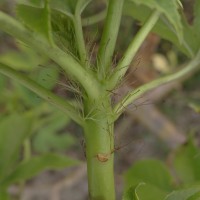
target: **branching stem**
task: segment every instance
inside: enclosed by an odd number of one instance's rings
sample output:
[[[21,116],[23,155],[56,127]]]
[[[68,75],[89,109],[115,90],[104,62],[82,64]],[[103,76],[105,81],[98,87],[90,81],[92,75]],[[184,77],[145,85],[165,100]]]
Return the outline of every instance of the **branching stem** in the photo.
[[[110,90],[111,89],[116,86],[116,85],[126,73],[132,60],[143,42],[146,37],[150,32],[158,20],[160,15],[160,12],[158,11],[154,11],[149,18],[142,27],[132,41],[125,53],[124,56],[119,63],[116,68],[115,72],[111,77],[109,80],[111,86]]]
[[[91,71],[87,70],[80,65],[75,58],[70,55],[70,54],[63,51],[60,48],[51,46],[39,35],[30,31],[24,27],[21,23],[17,21],[13,18],[6,14],[2,12],[0,12],[0,29],[27,44],[36,51],[45,55],[54,61],[63,68],[66,73],[73,79],[79,82],[83,87],[90,98],[94,98],[95,99],[98,95],[99,97],[100,89],[100,85],[91,72]]]
[[[132,91],[125,96],[115,107],[114,110],[117,115],[117,119],[127,106],[133,102],[137,99],[142,95],[147,92],[163,84],[177,80],[189,75],[191,73],[198,69],[200,62],[200,51],[199,51],[194,59],[185,67],[181,70],[177,72],[170,75],[164,76],[166,77],[159,78],[149,83],[143,85],[136,89],[137,90]]]

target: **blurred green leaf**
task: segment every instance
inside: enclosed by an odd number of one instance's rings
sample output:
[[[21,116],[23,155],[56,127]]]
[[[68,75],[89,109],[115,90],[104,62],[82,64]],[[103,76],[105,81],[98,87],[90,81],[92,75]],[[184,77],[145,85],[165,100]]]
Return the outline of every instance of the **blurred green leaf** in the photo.
[[[7,192],[7,190],[1,187],[0,190],[0,199],[3,200],[10,200],[10,198]]]
[[[53,44],[52,34],[51,27],[51,18],[49,5],[48,0],[43,0],[44,4],[42,7],[38,7],[27,5],[21,3],[17,4],[17,15],[22,22],[28,27],[32,30],[33,30],[39,33],[51,43],[49,44]]]
[[[66,15],[71,18],[73,18],[73,16],[75,12],[76,5],[78,1],[79,0],[50,0],[50,6],[51,8],[60,12]]]
[[[8,174],[16,160],[19,155],[19,151],[22,144],[24,140],[29,133],[30,124],[30,120],[21,114],[13,113],[0,121],[0,180]]]
[[[58,81],[59,77],[59,71],[56,67],[55,65],[51,64],[49,66],[36,68],[29,76],[35,81],[47,89],[51,90],[54,88]],[[44,101],[33,92],[21,85],[21,84],[14,82],[13,85],[17,94],[23,102],[24,103],[24,107],[28,106],[32,107],[35,106],[39,106],[40,103]],[[27,75],[28,77],[28,74]]]
[[[174,29],[174,33],[175,31],[180,41],[182,41],[183,34],[182,32],[182,28],[181,19],[180,15],[178,11],[180,7],[180,1],[178,0],[167,0],[169,1],[163,0],[147,0],[149,1],[143,0],[129,0],[137,4],[141,4],[146,6],[149,8],[158,10],[161,13],[165,16],[168,21],[172,26]],[[168,25],[168,29],[170,26],[171,25]],[[167,21],[166,24],[167,26]],[[143,14],[142,12],[141,14]]]
[[[176,172],[176,173],[182,184],[186,185],[195,183],[200,181],[200,151],[198,147],[196,146],[192,140],[193,139],[190,139],[187,144],[184,145],[178,149],[175,155],[174,161],[174,165]]]
[[[51,8],[60,12],[64,14],[73,19],[73,17],[75,14],[76,13],[80,15],[83,10],[91,1],[92,0],[50,0],[50,4]]]
[[[64,16],[62,13],[54,11],[53,13],[52,11],[52,27],[54,34],[54,40],[57,45],[64,51],[70,52],[76,57],[77,54],[78,56],[77,50],[77,46],[75,36],[75,32],[73,22],[68,16]]]
[[[20,52],[14,51],[10,51],[6,53],[0,55],[0,62],[1,62],[18,70],[30,70],[37,66],[37,58],[35,57],[31,57],[27,54]]]
[[[40,153],[45,153],[51,151],[59,151],[66,150],[75,143],[76,140],[70,135],[66,133],[67,134],[57,134],[54,132],[53,131],[49,132],[44,132],[47,130],[42,130],[44,131],[40,131],[34,139],[33,148],[34,146],[35,151],[39,152]]]
[[[154,185],[148,183],[143,185],[137,189],[137,193],[139,200],[153,200],[157,199],[161,200],[164,199],[164,198],[167,194],[167,192]]]
[[[51,131],[56,131],[63,128],[67,125],[69,124],[70,120],[71,119],[60,111],[55,108],[53,108],[49,105],[47,105],[47,110],[44,116],[38,117],[35,128],[33,129],[37,132],[43,129],[44,128],[48,131],[46,132],[53,130]]]
[[[79,164],[81,163],[77,160],[70,158],[66,156],[55,154],[49,154],[51,153],[44,155],[40,156],[36,156],[31,158],[27,161],[25,161],[20,164],[13,170],[11,174],[4,179],[3,184],[5,186],[7,186],[11,184],[12,183],[21,182],[19,181],[27,180],[35,176],[45,170],[54,169],[62,169],[67,167],[74,166]]]
[[[161,36],[161,37],[170,41],[178,47],[180,51],[181,51],[190,57],[193,57],[199,48],[199,44],[200,40],[199,36],[200,30],[199,26],[200,22],[200,10],[199,1],[195,1],[194,8],[194,21],[192,26],[186,21],[186,17],[184,16],[183,11],[181,17],[178,11],[179,4],[178,1],[171,0],[169,1],[162,0],[162,1],[153,0],[149,1],[129,0],[126,0],[124,7],[124,13],[138,20],[143,23],[145,22],[152,11],[153,7],[159,10],[167,17],[169,21],[174,27],[174,28],[162,18],[157,22],[153,30],[155,32]],[[169,4],[176,4],[176,6],[169,6]],[[183,38],[181,44],[180,41],[181,37]],[[179,37],[177,39],[177,32]],[[172,11],[173,15],[170,15]],[[176,29],[175,25],[176,23]]]
[[[170,191],[172,188],[172,178],[167,168],[161,161],[157,160],[141,160],[134,164],[125,174],[125,182],[126,188],[132,186],[132,185],[136,185],[142,182],[146,184],[148,184],[158,188],[159,189],[166,191]]]
[[[181,43],[180,44],[180,39],[178,39],[176,31],[171,27],[169,23],[161,17],[153,29],[153,33],[154,32],[160,35],[160,37],[170,41],[178,47],[180,51],[181,51],[190,57],[194,56],[194,55],[197,51],[199,47],[198,43],[199,37],[195,36],[195,34],[192,28],[192,27],[189,26],[184,17],[182,17],[180,22],[177,23],[182,23],[182,29],[183,38]],[[145,6],[145,4],[138,4],[134,3],[130,0],[126,0],[124,6],[124,14],[132,17],[135,19],[139,20],[142,24],[147,20],[150,15],[152,11],[153,10],[149,7]],[[170,1],[166,1],[166,3],[170,3]],[[175,11],[176,13],[179,11]],[[145,1],[148,2],[150,1]]]
[[[197,192],[189,197],[187,200],[200,200],[200,191]]]
[[[24,107],[30,107],[39,106],[40,103],[44,101],[33,92],[26,88],[20,84],[16,82],[14,82],[15,91],[16,91],[19,97],[23,103]]]
[[[68,124],[70,120],[67,116],[60,112],[54,112],[43,121],[46,123],[41,123],[42,126],[38,127],[37,128],[37,133],[34,135],[33,140],[33,146],[35,150],[35,151],[43,153],[46,152],[53,150],[54,151],[60,151],[64,150],[68,148],[75,143],[75,138],[70,135],[63,130]]]
[[[6,77],[4,75],[0,74],[0,91],[3,91],[6,85]]]
[[[136,186],[135,187],[131,186],[123,195],[123,196],[122,200],[140,200],[139,196],[138,198],[137,189],[141,186],[145,184],[143,183],[141,183]]]
[[[200,113],[200,101],[194,101],[190,100],[188,104],[190,108],[192,108],[196,113]]]
[[[136,195],[135,197],[135,188],[134,187],[130,187],[124,194],[122,200],[139,200],[139,197],[138,199]]]
[[[75,15],[81,15],[82,12],[84,8],[88,5],[91,0],[50,0],[50,6],[52,9],[52,24],[54,35],[54,40],[57,45],[64,51],[71,52],[71,54],[77,57],[78,55],[75,32],[74,27],[74,23]]]
[[[169,194],[165,199],[166,200],[199,200],[200,185],[195,185],[197,186],[192,186],[184,189],[176,190]]]
[[[23,4],[31,6],[40,7],[44,6],[44,0],[17,0],[15,1],[19,4]]]
[[[28,47],[24,44],[20,42],[18,42],[16,43],[18,50],[10,50],[1,54],[0,55],[0,62],[9,66],[17,70],[25,70],[29,72],[29,71],[33,70],[38,67],[38,65],[47,63],[48,60],[44,55],[42,56],[38,54],[29,47]]]
[[[148,183],[146,184],[141,182],[135,187],[131,187],[125,194],[123,198],[123,200],[153,200],[157,199],[161,200],[165,198],[168,192],[165,191],[159,188],[158,187]]]
[[[51,90],[52,89],[53,89],[56,84],[57,84],[59,76],[59,72],[58,67],[57,69],[55,65],[49,65],[45,67],[43,67],[41,68],[31,75],[31,78],[38,83],[47,89]]]

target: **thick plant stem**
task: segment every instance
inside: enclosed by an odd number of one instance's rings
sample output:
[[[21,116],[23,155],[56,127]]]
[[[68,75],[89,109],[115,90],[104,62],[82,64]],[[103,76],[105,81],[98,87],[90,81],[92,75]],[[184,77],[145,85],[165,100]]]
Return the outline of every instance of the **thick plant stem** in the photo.
[[[89,194],[90,200],[115,200],[114,178],[113,165],[113,151],[114,147],[113,132],[113,122],[111,113],[109,113],[110,108],[109,101],[105,100],[100,102],[96,105],[95,109],[92,114],[90,119],[87,119],[85,122],[84,128],[86,147],[86,154],[88,174],[88,184]],[[87,102],[86,108],[91,114],[91,109],[94,109],[91,105],[94,105],[94,102]]]

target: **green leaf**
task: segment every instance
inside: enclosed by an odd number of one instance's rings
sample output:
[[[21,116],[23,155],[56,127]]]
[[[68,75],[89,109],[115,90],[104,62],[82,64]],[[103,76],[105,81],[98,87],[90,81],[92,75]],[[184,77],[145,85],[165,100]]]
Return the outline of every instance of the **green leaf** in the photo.
[[[181,181],[184,185],[192,184],[196,182],[200,181],[200,150],[196,146],[192,140],[191,138],[186,145],[184,145],[178,149],[175,155],[174,164],[174,168],[175,166],[176,173]]]
[[[197,197],[199,197],[200,187],[200,185],[196,185],[198,186],[194,186],[183,189],[178,190],[174,191],[168,195],[167,196],[165,199],[166,200],[198,200],[200,199],[195,197],[199,196]],[[195,199],[192,199],[193,198]]]
[[[72,19],[73,19],[74,15],[77,14],[81,15],[81,14],[84,9],[92,0],[50,0],[50,6],[51,8],[60,12],[66,15]]]
[[[17,0],[15,1],[19,4],[32,5],[30,6],[40,7],[44,6],[44,0]]]
[[[9,176],[7,176],[3,183],[4,186],[7,186],[11,184],[12,183],[14,183],[22,181],[27,180],[35,176],[41,172],[45,170],[54,169],[60,169],[72,166],[74,166],[80,163],[79,161],[72,159],[66,156],[54,154],[47,154],[45,155],[32,157],[27,161],[23,162],[16,167]]]
[[[123,196],[122,200],[140,200],[139,196],[138,198],[137,190],[140,186],[144,185],[144,183],[140,183],[135,187],[131,186],[123,195]]]
[[[167,192],[161,189],[160,189],[156,186],[152,185],[148,183],[146,184],[141,182],[135,187],[131,187],[125,194],[123,198],[123,200],[153,200],[157,199],[161,200],[165,198],[167,194]]]
[[[0,91],[3,91],[5,89],[6,85],[6,77],[1,74],[0,77]]]
[[[17,113],[6,117],[0,121],[0,172],[0,180],[7,175],[13,166],[13,165],[16,161],[17,156],[19,155],[19,151],[22,144],[24,140],[29,133],[29,129],[30,123],[29,119],[22,115],[23,114],[17,114]]]
[[[45,153],[51,151],[57,152],[61,151],[66,150],[75,143],[75,141],[74,137],[73,137],[67,133],[65,134],[57,134],[57,133],[52,131],[48,132],[45,130],[43,130],[39,132],[35,138],[34,136],[33,146],[36,152],[43,153]]]
[[[44,126],[38,128],[37,134],[33,136],[33,146],[35,150],[35,151],[40,152],[42,153],[52,151],[50,150],[56,151],[60,151],[65,150],[69,147],[75,143],[75,141],[74,137],[63,131],[64,129],[70,121],[68,117],[62,113],[60,112],[54,112],[46,121],[46,123],[42,124]],[[42,119],[38,119],[39,122]]]
[[[66,15],[71,18],[73,18],[73,16],[75,13],[76,5],[78,1],[79,0],[50,0],[50,6],[51,8],[60,12]]]
[[[169,1],[163,0],[147,0],[149,1],[143,0],[129,0],[137,4],[141,4],[146,6],[152,9],[155,9],[162,13],[166,18],[170,24],[171,24],[178,37],[181,42],[182,40],[183,35],[182,30],[181,18],[178,11],[178,10],[180,7],[180,1],[178,0],[167,0]]]
[[[181,51],[187,55],[187,56],[192,57],[194,56],[195,52],[197,52],[199,46],[197,41],[199,40],[199,36],[198,38],[194,33],[193,29],[189,26],[184,17],[181,18],[182,22],[182,26],[183,30],[182,31],[184,36],[183,37],[182,43],[181,44],[179,39],[178,39],[176,31],[169,25],[171,24],[166,24],[166,20],[163,20],[163,18],[159,19],[152,31],[160,35],[160,37],[170,41],[178,47],[180,51]],[[150,15],[152,11],[150,8],[142,4],[135,4],[131,1],[130,0],[126,0],[124,6],[124,11],[123,9],[124,14],[132,17],[135,19],[139,20],[142,24],[147,20]]]
[[[31,6],[23,4],[18,4],[17,7],[17,15],[22,22],[32,30],[37,32],[46,38],[49,42],[49,43],[53,45],[52,33],[51,26],[51,18],[49,5],[48,0],[45,0],[44,6],[42,8],[38,7]]]
[[[167,192],[161,189],[154,185],[150,184],[146,183],[148,184],[145,184],[137,189],[137,193],[139,200],[153,200],[157,199],[161,200],[164,199],[164,198],[167,194]]]
[[[2,188],[1,186],[0,191],[0,199],[3,200],[10,200],[10,198],[7,192],[6,188]]]
[[[190,100],[188,104],[190,108],[192,108],[195,112],[200,114],[200,101],[196,101],[192,100],[194,101]]]
[[[59,72],[58,68],[55,68],[57,67],[53,65],[49,65],[49,66],[41,68],[34,73],[32,74],[31,78],[39,84],[43,86],[45,88],[50,90],[54,88],[58,81],[59,77]]]
[[[172,187],[172,179],[168,170],[164,164],[160,161],[156,160],[141,160],[134,164],[125,174],[125,182],[126,186],[130,187],[132,185],[136,185],[142,182],[156,187],[159,189],[166,191],[170,191]]]
[[[32,79],[40,85],[47,89],[51,90],[54,88],[58,81],[59,75],[59,70],[54,65],[50,65],[50,66],[36,68],[34,71],[33,70],[30,76],[31,78]],[[20,84],[19,84],[15,82],[14,84],[15,90],[23,101],[26,106],[38,106],[38,104],[42,102],[42,99],[41,99],[33,92],[29,90]]]
[[[23,101],[23,104],[28,107],[31,107],[38,106],[43,100],[40,98],[33,92],[26,88],[20,84],[16,82],[14,83],[15,91],[17,92],[18,96],[20,96],[21,101]]]
[[[67,16],[63,16],[63,14],[59,12],[52,12],[52,28],[54,32],[54,40],[57,45],[64,51],[71,52],[72,56],[73,54],[75,58],[76,57],[78,56],[77,46],[75,37],[75,33],[73,21]]]
[[[200,200],[200,191],[197,192],[189,197],[187,200]]]
[[[0,62],[9,66],[17,70],[24,70],[28,71],[32,70],[40,64],[47,63],[48,59],[43,55],[42,56],[35,52],[32,48],[28,47],[27,46],[27,45],[21,42],[17,42],[16,44],[17,46],[17,50],[10,50],[1,54],[0,55]]]
[[[37,66],[38,62],[37,63],[38,59],[36,56],[29,55],[26,53],[14,51],[10,51],[6,53],[0,55],[0,62],[9,66],[11,66],[15,69],[20,70],[30,70]]]

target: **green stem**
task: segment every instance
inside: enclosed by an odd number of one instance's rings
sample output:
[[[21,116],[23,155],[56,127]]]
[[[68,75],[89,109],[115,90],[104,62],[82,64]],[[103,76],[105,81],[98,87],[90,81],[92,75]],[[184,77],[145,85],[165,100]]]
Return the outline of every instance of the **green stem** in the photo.
[[[0,63],[0,73],[1,73],[11,78],[16,80],[21,83],[21,84],[37,94],[39,96],[44,99],[50,103],[54,105],[59,109],[64,112],[76,122],[79,124],[82,124],[82,119],[79,115],[78,111],[67,101],[56,95],[50,91],[44,88],[32,80],[21,73],[5,65]]]
[[[117,66],[114,73],[109,80],[109,81],[111,84],[110,89],[113,89],[125,74],[127,71],[132,60],[136,54],[141,45],[146,37],[152,29],[158,20],[160,15],[159,11],[154,11],[142,27],[138,32],[129,46],[124,55],[124,56]]]
[[[82,19],[82,26],[85,27],[83,26],[88,26],[93,25],[101,21],[106,17],[107,9],[106,9],[102,11],[101,12],[96,14]]]
[[[27,138],[24,142],[24,146],[23,144],[24,148],[24,161],[26,161],[30,159],[31,157],[31,143],[30,138]]]
[[[111,112],[110,101],[105,99],[98,102],[97,106],[94,110],[93,104],[94,106],[95,102],[87,102],[86,109],[88,112],[93,114],[93,119],[89,119],[85,121],[84,129],[86,145],[86,154],[88,174],[88,183],[90,200],[115,200],[114,174],[113,169],[113,153],[112,151],[114,147],[113,126],[113,120],[109,112],[109,109]],[[94,112],[89,112],[91,108]]]
[[[200,51],[199,51],[194,59],[185,67],[181,70],[177,72],[167,76],[160,78],[157,79],[149,83],[143,85],[136,89],[137,90],[132,91],[127,95],[116,105],[114,110],[118,117],[119,117],[122,112],[123,112],[125,108],[135,100],[145,93],[161,85],[170,82],[180,79],[181,79],[185,76],[187,76],[197,70],[199,66],[200,62]]]
[[[110,0],[109,3],[107,13],[106,20],[100,45],[98,53],[98,58],[101,71],[101,74],[102,78],[105,77],[106,74],[108,70],[111,66],[112,59],[114,52],[115,47],[120,25],[122,13],[123,8],[124,0]]]
[[[32,48],[55,61],[58,65],[60,65],[69,76],[74,79],[78,81],[83,87],[88,95],[89,96],[94,98],[99,95],[100,91],[99,88],[100,86],[98,82],[94,76],[91,72],[91,71],[85,69],[68,53],[64,52],[60,49],[58,47],[54,47],[50,45],[41,37],[37,34],[30,31],[24,27],[21,23],[17,21],[13,18],[6,14],[2,12],[0,12],[0,29],[6,32],[16,38],[24,42],[30,46]]]
[[[87,53],[85,45],[84,37],[83,32],[81,18],[79,12],[77,15],[76,13],[73,19],[74,28],[75,28],[76,41],[78,48],[80,59],[82,65],[85,66],[85,65],[87,61]]]
[[[48,27],[48,31],[49,29],[48,34],[48,39],[52,47],[53,46],[55,45],[53,38],[53,35],[51,21],[51,10],[49,4],[49,0],[45,0],[44,10],[45,9],[47,11],[48,15],[48,20],[47,21],[48,25],[47,23]]]
[[[23,146],[24,148],[23,152],[24,154],[23,161],[28,161],[31,157],[31,145],[30,138],[26,138],[28,139],[25,139]],[[22,195],[23,194],[26,182],[25,180],[24,180],[20,182],[19,187],[20,191],[19,189],[18,199],[20,200]]]

